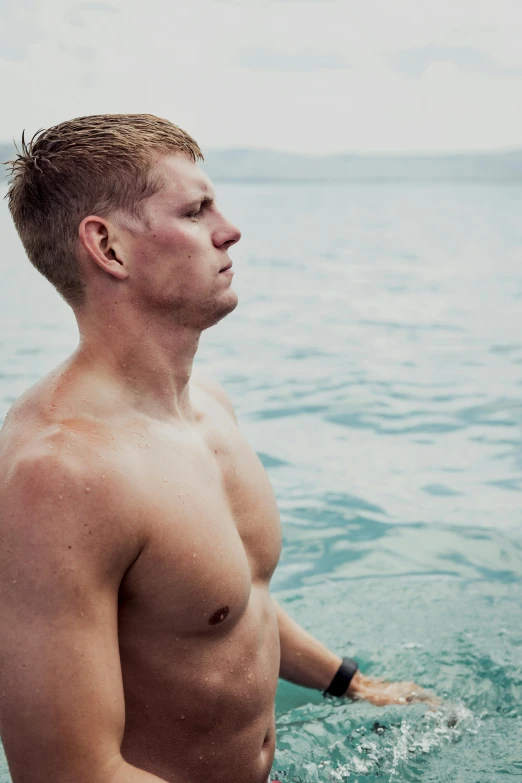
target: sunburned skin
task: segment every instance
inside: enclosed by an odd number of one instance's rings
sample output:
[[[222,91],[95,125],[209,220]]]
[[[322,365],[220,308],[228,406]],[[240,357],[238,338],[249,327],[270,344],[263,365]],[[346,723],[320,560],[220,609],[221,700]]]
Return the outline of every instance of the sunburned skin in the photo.
[[[137,557],[131,553],[118,589],[118,634],[125,707],[125,725],[121,747],[124,760],[171,783],[230,783],[266,783],[275,750],[274,699],[279,673],[279,637],[275,609],[268,586],[281,552],[281,529],[273,492],[259,460],[240,433],[231,411],[199,382],[191,381],[191,400],[195,415],[193,422],[158,422],[121,407],[121,399],[110,409],[100,380],[80,378],[70,369],[52,385],[42,383],[11,412],[4,435],[4,445],[37,437],[45,450],[82,462],[88,517],[82,536],[100,536],[94,515],[124,520],[116,539],[122,548],[127,529],[129,540],[138,533],[145,543]],[[72,558],[77,545],[73,537],[64,547]],[[69,501],[67,486],[63,487],[62,502]],[[87,598],[84,613],[90,612]]]

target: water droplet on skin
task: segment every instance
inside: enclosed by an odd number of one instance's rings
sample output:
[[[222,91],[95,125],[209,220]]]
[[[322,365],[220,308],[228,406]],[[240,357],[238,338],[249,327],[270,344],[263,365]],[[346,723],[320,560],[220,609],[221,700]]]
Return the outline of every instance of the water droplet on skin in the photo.
[[[64,499],[63,498],[63,495],[59,495],[58,498],[60,500]]]
[[[185,720],[185,715],[181,715],[180,718],[181,720]]]
[[[103,480],[106,478],[105,474],[102,474],[101,477],[102,481]]]
[[[196,553],[194,551],[192,555],[193,559],[197,558],[196,557]]]
[[[13,584],[17,584],[17,580],[13,580],[12,583]]]
[[[168,482],[168,479],[166,478],[162,479],[165,481],[163,482]]]
[[[208,677],[205,677],[204,679],[207,683],[208,681]]]
[[[90,487],[86,487],[85,490],[86,493],[90,493],[91,492],[91,488]]]

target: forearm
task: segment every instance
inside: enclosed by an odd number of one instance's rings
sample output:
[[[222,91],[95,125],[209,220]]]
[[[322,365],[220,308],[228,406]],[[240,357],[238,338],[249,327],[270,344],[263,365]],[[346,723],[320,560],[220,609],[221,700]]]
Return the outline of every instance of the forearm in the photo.
[[[343,661],[340,657],[330,651],[320,642],[291,619],[274,599],[278,623],[281,651],[280,676],[286,680],[305,687],[321,690],[326,690]]]
[[[108,779],[106,783],[166,783],[163,778],[161,778],[139,769],[122,761],[115,774]]]
[[[120,757],[115,762],[107,779],[100,779],[99,783],[167,783],[163,779],[142,770],[127,763]]]
[[[278,621],[281,650],[280,675],[282,678],[299,685],[323,691],[327,689],[342,663],[342,659],[328,649],[291,619],[281,607],[274,601]],[[365,699],[378,706],[390,704],[402,704],[418,701],[426,702],[435,708],[440,702],[434,697],[429,695],[413,682],[391,683],[363,675],[360,671],[355,671],[345,695],[353,699]]]

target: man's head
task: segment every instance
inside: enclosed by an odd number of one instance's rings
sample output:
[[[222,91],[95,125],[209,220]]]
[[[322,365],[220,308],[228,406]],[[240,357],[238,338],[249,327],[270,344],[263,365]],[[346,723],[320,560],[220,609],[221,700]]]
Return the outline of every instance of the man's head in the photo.
[[[57,289],[72,306],[84,304],[91,283],[113,285],[131,279],[134,294],[156,296],[173,297],[171,304],[183,303],[182,281],[189,286],[199,281],[187,273],[187,262],[206,253],[214,267],[222,263],[225,249],[239,239],[239,232],[221,216],[212,200],[205,202],[199,216],[195,216],[197,201],[212,196],[211,183],[195,163],[202,158],[199,146],[187,133],[166,120],[150,115],[100,115],[75,119],[38,133],[28,145],[23,140],[21,151],[13,163],[8,197],[9,207],[22,242],[32,263]],[[182,212],[190,199],[193,207],[190,217]],[[177,286],[171,284],[169,274],[178,273]]]

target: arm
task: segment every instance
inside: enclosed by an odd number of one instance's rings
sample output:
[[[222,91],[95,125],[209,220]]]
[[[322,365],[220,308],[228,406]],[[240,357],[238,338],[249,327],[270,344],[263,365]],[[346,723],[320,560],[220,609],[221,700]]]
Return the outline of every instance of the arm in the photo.
[[[299,685],[323,691],[328,687],[342,662],[341,658],[333,653],[290,618],[274,599],[279,629],[281,652],[280,674],[282,678]],[[415,701],[434,701],[420,688],[412,682],[392,683],[365,676],[357,670],[345,695],[353,699],[364,699],[378,706],[394,703],[403,703]]]
[[[118,588],[123,573],[140,551],[137,535],[125,535],[110,510],[110,499],[97,497],[103,482],[96,483],[95,468],[90,470],[85,459],[62,458],[50,453],[27,456],[4,470],[0,487],[0,670],[0,732],[14,783],[162,783],[159,778],[126,764],[119,752],[126,718],[118,646],[117,621]]]

